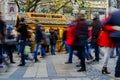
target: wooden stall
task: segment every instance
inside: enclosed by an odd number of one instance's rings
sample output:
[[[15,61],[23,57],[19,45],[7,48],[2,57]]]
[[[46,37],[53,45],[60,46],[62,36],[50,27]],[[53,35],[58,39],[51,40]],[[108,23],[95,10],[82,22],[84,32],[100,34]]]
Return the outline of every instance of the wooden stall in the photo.
[[[35,13],[27,12],[25,13],[18,13],[18,17],[17,15],[18,19],[18,21],[20,17],[24,17],[26,20],[27,25],[28,23],[28,27],[34,31],[35,27],[35,20],[38,20],[39,22],[42,26],[42,27],[45,31],[50,29],[51,27],[54,28],[58,35],[59,39],[57,43],[57,50],[60,45],[62,37],[63,29],[67,27],[68,25],[68,24],[64,15],[60,14],[54,14],[40,13]]]

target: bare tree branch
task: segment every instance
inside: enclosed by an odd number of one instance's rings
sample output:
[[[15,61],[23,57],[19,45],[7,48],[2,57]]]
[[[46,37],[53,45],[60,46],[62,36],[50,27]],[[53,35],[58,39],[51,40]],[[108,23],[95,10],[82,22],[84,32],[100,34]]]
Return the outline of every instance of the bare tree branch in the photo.
[[[33,1],[31,5],[30,5],[26,11],[31,11],[29,10],[35,6],[37,7],[37,3],[38,3],[42,0],[36,0],[34,1]]]
[[[55,9],[55,13],[56,13],[62,8],[70,2],[72,1],[70,0],[66,2],[56,10]]]
[[[18,12],[20,12],[20,6],[18,2],[18,0],[15,0],[16,5],[17,3],[18,8]]]

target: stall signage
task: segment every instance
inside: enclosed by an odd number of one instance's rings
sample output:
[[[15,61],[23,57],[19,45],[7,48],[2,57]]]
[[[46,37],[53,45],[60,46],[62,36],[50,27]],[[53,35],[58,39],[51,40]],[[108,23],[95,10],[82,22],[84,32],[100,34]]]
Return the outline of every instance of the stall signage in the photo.
[[[54,19],[65,20],[65,19],[64,15],[60,14],[49,14],[37,13],[25,13],[27,14],[29,18],[39,18],[50,19]]]

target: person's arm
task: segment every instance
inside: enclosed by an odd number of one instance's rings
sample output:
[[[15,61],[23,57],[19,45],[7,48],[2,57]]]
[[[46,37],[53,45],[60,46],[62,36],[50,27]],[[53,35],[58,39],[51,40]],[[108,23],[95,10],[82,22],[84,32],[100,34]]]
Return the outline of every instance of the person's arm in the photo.
[[[115,30],[120,31],[120,26],[113,26],[114,31]]]

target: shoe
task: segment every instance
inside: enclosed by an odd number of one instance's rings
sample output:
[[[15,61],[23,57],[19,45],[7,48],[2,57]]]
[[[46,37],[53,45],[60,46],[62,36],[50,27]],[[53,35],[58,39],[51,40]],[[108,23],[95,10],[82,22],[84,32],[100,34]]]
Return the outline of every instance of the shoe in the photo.
[[[103,67],[102,70],[102,74],[110,74],[110,72],[108,72],[107,67]]]
[[[79,65],[76,65],[76,67],[81,67],[80,63]]]
[[[65,64],[72,64],[72,62],[65,62]]]
[[[20,64],[17,66],[25,66],[25,64]]]
[[[100,62],[98,60],[94,59],[93,62]]]
[[[57,55],[53,53],[53,54],[50,55]]]
[[[115,77],[119,78],[118,77],[120,78],[120,74],[117,74],[116,72]]]
[[[11,62],[9,63],[15,64],[17,62]]]
[[[42,53],[38,52],[38,56],[39,55]]]
[[[35,59],[35,63],[39,61],[36,57]]]
[[[87,70],[84,68],[79,68],[81,69],[77,70],[77,72],[82,72]]]
[[[116,56],[112,56],[109,58],[116,58]]]

